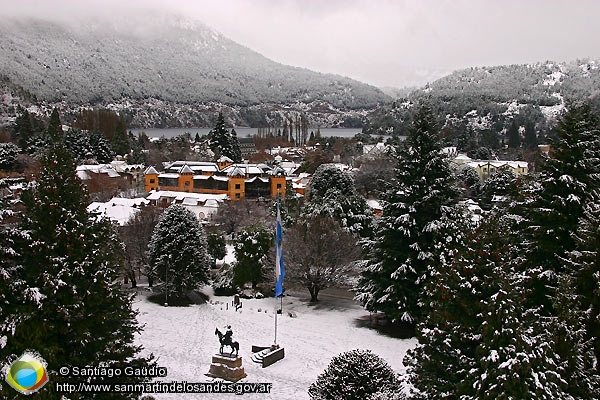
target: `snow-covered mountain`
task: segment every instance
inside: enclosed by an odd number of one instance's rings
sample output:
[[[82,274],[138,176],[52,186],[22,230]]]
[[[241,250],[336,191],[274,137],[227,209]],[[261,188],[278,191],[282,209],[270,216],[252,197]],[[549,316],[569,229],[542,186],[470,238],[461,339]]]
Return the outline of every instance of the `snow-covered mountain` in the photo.
[[[405,133],[415,105],[423,101],[430,104],[435,112],[441,127],[450,127],[467,126],[478,132],[489,130],[502,135],[515,117],[522,126],[527,120],[535,122],[538,129],[543,131],[551,129],[557,117],[571,101],[590,101],[594,107],[600,108],[600,62],[593,60],[576,60],[569,62],[543,62],[527,65],[511,65],[487,67],[475,67],[456,71],[404,96],[390,105],[379,109],[368,117],[366,130],[372,133],[390,132]]]
[[[329,103],[334,107],[347,110],[370,108],[389,101],[389,97],[377,88],[342,76],[317,73],[306,69],[291,67],[274,62],[255,52],[230,40],[199,22],[172,15],[160,15],[155,12],[135,16],[119,17],[110,20],[88,19],[65,23],[35,18],[0,17],[0,73],[4,81],[9,80],[14,87],[21,87],[39,100],[50,102],[65,102],[70,105],[102,105],[112,102],[155,100],[178,104],[218,103],[230,106],[248,106],[264,103],[279,104],[310,103],[317,100]]]

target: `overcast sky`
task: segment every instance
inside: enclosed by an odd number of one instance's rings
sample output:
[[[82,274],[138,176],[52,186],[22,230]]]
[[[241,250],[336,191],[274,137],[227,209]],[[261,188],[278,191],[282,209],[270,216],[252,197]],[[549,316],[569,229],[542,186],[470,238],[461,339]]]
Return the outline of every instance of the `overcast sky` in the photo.
[[[588,57],[600,59],[600,1],[596,0],[133,0],[126,1],[107,0],[1,0],[3,9],[11,6],[43,12],[50,6],[54,12],[69,13],[83,6],[87,10],[117,12],[125,6],[169,8],[200,20],[231,39],[281,63],[344,75],[373,85],[401,87],[426,83],[457,69],[474,66],[526,63],[549,60],[566,61]]]

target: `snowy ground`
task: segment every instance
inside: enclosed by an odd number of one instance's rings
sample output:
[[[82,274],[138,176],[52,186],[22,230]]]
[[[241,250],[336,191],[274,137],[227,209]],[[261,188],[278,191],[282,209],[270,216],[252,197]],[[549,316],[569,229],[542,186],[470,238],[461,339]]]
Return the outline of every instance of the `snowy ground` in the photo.
[[[250,360],[252,345],[268,346],[274,342],[274,319],[275,299],[242,300],[243,308],[237,312],[231,307],[232,297],[211,297],[210,303],[185,307],[164,307],[151,303],[142,295],[138,295],[134,305],[140,313],[137,319],[146,326],[138,341],[145,347],[145,351],[154,353],[158,358],[158,363],[168,369],[167,377],[158,379],[166,381],[209,382],[215,381],[205,375],[209,369],[212,355],[218,351],[219,343],[214,333],[217,326],[222,332],[225,325],[232,325],[235,340],[240,343],[240,352],[247,377],[240,382],[272,382],[271,394],[244,394],[244,397],[262,399],[295,400],[308,399],[307,388],[324,370],[335,355],[351,349],[369,349],[386,360],[399,373],[405,372],[402,360],[407,350],[416,344],[415,339],[403,340],[385,336],[372,329],[356,326],[357,318],[369,317],[367,313],[351,300],[323,295],[318,306],[309,305],[307,296],[286,296],[283,301],[283,315],[278,315],[278,343],[285,348],[285,358],[264,369]],[[154,394],[155,399],[166,399],[189,398],[232,399],[236,394]]]

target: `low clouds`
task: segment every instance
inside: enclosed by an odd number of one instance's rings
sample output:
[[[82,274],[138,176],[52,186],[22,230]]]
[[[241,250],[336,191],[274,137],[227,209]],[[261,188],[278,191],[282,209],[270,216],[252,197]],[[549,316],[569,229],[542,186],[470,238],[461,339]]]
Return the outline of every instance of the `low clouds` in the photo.
[[[172,1],[136,0],[125,2],[113,0],[71,1],[63,0],[25,1],[3,3],[3,14],[26,14],[41,17],[51,16],[63,22],[77,20],[81,15],[110,16],[148,9],[172,10],[200,20],[232,39],[278,62],[325,72],[337,73],[379,86],[403,86],[423,84],[455,69],[473,66],[524,63],[549,60],[561,61],[587,57],[600,58],[600,49],[596,44],[600,28],[594,19],[600,12],[600,2],[591,0],[507,0],[501,1],[457,0],[327,0],[176,0]]]

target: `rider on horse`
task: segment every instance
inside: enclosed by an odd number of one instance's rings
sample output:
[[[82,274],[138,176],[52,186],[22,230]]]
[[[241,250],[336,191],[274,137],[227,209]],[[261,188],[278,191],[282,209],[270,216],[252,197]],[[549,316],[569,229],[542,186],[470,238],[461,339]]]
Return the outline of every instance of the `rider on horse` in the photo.
[[[239,349],[239,343],[232,340],[233,333],[230,325],[226,326],[226,331],[223,335],[216,327],[215,334],[219,336],[220,343],[221,345],[220,349],[220,353],[223,354],[223,347],[228,345],[231,349],[231,355],[235,351],[236,357]]]
[[[223,342],[223,344],[230,345],[234,342],[233,341],[232,339],[233,333],[231,327],[231,325],[227,325],[226,329],[227,329],[224,335]]]

